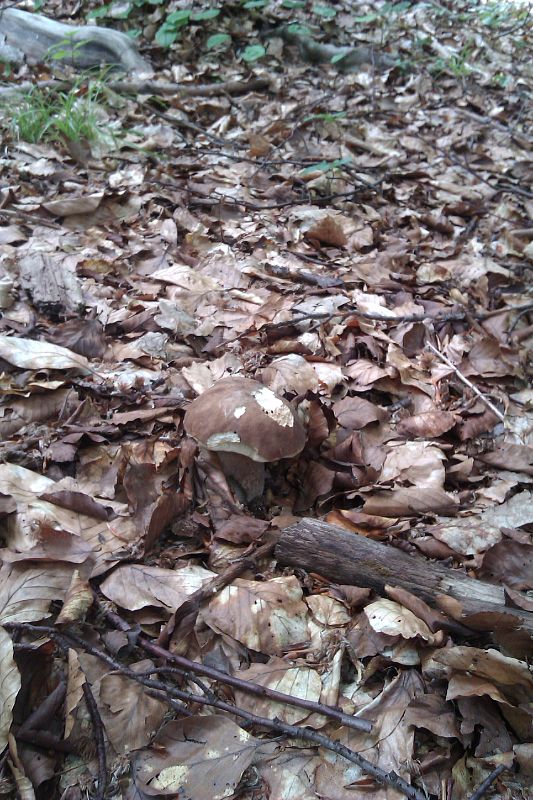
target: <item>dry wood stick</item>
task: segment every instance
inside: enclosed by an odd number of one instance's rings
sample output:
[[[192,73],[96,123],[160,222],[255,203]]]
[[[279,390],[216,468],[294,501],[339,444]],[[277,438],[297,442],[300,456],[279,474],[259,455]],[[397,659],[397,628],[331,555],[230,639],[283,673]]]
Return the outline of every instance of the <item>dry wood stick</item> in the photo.
[[[372,724],[367,720],[344,714],[340,709],[280,692],[212,668],[173,653],[152,642],[149,638],[141,634],[136,642],[147,652],[154,656],[175,664],[184,671],[200,675],[236,688],[246,693],[268,698],[274,701],[303,708],[313,713],[317,713],[335,720],[341,724],[354,729],[369,732],[372,728]],[[125,632],[131,631],[130,625],[117,614],[104,609],[107,618],[114,626]],[[101,608],[102,604],[97,601]]]
[[[430,605],[439,607],[439,595],[449,596],[459,601],[466,616],[487,612],[495,612],[500,615],[499,625],[505,625],[512,629],[521,626],[529,633],[533,633],[533,613],[505,606],[504,588],[468,577],[464,572],[430,562],[421,556],[408,554],[392,546],[379,543],[359,535],[314,519],[308,518],[286,528],[282,531],[275,549],[275,555],[280,565],[300,568],[322,575],[338,584],[347,584],[370,588],[382,595],[386,585],[400,587],[421,598]],[[463,624],[475,627],[467,618]]]
[[[470,797],[469,800],[480,800],[495,781],[501,773],[509,769],[506,765],[500,763],[475,790]]]

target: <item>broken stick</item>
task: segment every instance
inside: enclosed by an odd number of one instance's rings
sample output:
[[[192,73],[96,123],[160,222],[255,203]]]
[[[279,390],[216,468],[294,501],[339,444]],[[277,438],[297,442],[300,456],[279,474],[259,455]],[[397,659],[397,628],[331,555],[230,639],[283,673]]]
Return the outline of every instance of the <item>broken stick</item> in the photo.
[[[347,584],[370,588],[380,594],[384,593],[385,586],[401,587],[434,607],[445,608],[442,599],[452,598],[460,603],[464,617],[461,621],[469,627],[478,630],[492,630],[487,614],[498,614],[500,618],[493,617],[497,628],[511,629],[520,627],[533,635],[533,613],[506,606],[503,587],[471,578],[460,570],[448,568],[419,556],[406,553],[390,545],[385,545],[362,536],[311,518],[307,518],[284,529],[275,548],[275,557],[280,565],[301,568],[321,575],[338,584]]]

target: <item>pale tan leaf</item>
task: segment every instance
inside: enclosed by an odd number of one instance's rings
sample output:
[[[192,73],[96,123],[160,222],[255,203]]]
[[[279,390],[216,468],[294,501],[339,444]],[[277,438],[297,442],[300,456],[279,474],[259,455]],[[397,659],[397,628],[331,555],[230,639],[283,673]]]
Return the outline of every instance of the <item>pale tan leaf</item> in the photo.
[[[502,685],[523,685],[533,690],[533,676],[527,662],[506,656],[494,649],[483,650],[478,648],[468,646],[459,646],[444,649],[435,653],[433,657],[437,661],[454,669],[470,673]]]
[[[60,370],[69,369],[75,369],[86,373],[90,371],[87,358],[63,347],[46,342],[16,337],[11,337],[4,335],[0,335],[0,357],[9,363],[22,369],[56,369]]]
[[[11,637],[4,628],[0,627],[0,750],[4,750],[8,742],[8,736],[12,721],[12,712],[21,684],[20,674],[14,659],[13,650],[13,646]]]
[[[457,698],[480,697],[486,695],[501,704],[510,705],[509,703],[496,686],[491,682],[475,676],[457,673],[451,677],[448,686],[446,700],[453,700]]]
[[[380,482],[385,482],[396,480],[408,482],[422,489],[429,488],[443,489],[445,474],[443,463],[445,457],[440,449],[426,442],[413,441],[390,447],[380,477]]]
[[[79,536],[88,547],[76,549],[90,549],[95,560],[92,576],[98,575],[109,569],[128,545],[132,547],[140,538],[140,533],[134,519],[124,516],[118,516],[111,522],[101,520],[40,499],[40,494],[53,493],[57,485],[53,480],[17,465],[0,463],[0,492],[12,496],[17,504],[17,513],[9,517],[6,538],[9,549],[23,553],[40,546],[40,532],[43,527],[58,531],[60,539],[65,531]]]
[[[271,579],[263,582],[238,579],[215,596],[201,613],[204,622],[215,631],[229,635],[251,649],[271,655],[279,654],[284,650],[307,639],[307,609],[302,600],[302,591],[298,580],[291,576]]]
[[[131,610],[137,610],[149,606],[157,606],[173,611],[180,607],[191,594],[202,587],[205,583],[217,575],[199,566],[188,566],[175,570],[145,566],[141,564],[133,564],[118,567],[114,572],[103,581],[100,588],[104,595],[122,607]]]
[[[427,625],[410,611],[396,602],[385,599],[381,599],[365,607],[364,612],[371,626],[376,632],[392,636],[399,635],[407,639],[419,637],[429,644],[433,644],[437,641],[435,636]]]
[[[9,734],[9,752],[10,756],[6,759],[14,779],[16,786],[19,800],[36,800],[34,790],[31,782],[25,773],[23,764],[18,754],[16,741],[12,734]]]
[[[222,800],[233,795],[243,773],[252,762],[261,743],[229,719],[218,715],[201,717],[192,717],[165,725],[156,737],[153,748],[141,752],[136,761],[137,781],[148,795],[178,796],[188,797],[196,800]]]
[[[239,671],[235,674],[243,679],[297,698],[319,702],[322,690],[322,681],[317,671],[305,666],[293,666],[282,658],[274,657],[265,664],[252,664],[248,669]],[[295,724],[309,716],[310,712],[305,709],[273,701],[267,698],[256,697],[237,690],[235,694],[236,705],[242,707],[253,713],[270,718],[277,718],[289,724]]]
[[[28,567],[23,564],[3,564],[0,570],[0,623],[4,624],[8,622],[30,622],[42,619],[48,612],[51,600],[63,599],[69,586],[72,572],[70,567],[60,564],[48,565],[44,567]]]
[[[108,737],[117,753],[127,754],[148,744],[161,723],[168,709],[167,703],[149,696],[144,686],[120,674],[110,673],[100,678],[99,689],[99,708]],[[129,667],[137,673],[143,673],[154,666],[152,661],[144,660]]]

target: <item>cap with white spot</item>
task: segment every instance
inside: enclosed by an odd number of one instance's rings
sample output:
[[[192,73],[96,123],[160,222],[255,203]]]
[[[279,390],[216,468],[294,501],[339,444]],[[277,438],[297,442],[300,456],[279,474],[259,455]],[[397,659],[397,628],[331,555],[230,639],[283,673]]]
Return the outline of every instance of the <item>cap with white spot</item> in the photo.
[[[186,432],[197,440],[208,450],[240,454],[258,462],[271,462],[295,456],[303,449],[306,439],[305,429],[288,402],[278,396],[267,387],[257,381],[239,376],[235,376],[219,380],[191,403],[187,410],[184,423]]]

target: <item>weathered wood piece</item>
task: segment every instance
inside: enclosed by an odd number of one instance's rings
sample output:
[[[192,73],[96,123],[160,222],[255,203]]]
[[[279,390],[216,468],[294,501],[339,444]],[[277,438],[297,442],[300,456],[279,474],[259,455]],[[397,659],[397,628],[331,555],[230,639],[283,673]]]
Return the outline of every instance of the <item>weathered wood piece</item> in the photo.
[[[427,560],[421,556],[408,554],[392,546],[379,543],[359,535],[314,519],[307,518],[282,530],[274,555],[280,565],[297,567],[320,574],[336,583],[368,587],[383,595],[385,586],[400,587],[419,597],[432,607],[438,606],[439,595],[446,595],[460,602],[465,616],[493,613],[506,615],[511,628],[514,622],[533,634],[533,613],[506,606],[504,591],[502,587],[471,578],[459,570],[447,568]],[[505,627],[505,621],[502,617],[499,627]]]
[[[110,29],[92,25],[84,26],[68,25],[41,15],[14,8],[8,8],[0,11],[0,33],[5,39],[6,44],[25,54],[26,58],[32,63],[39,63],[55,52],[54,60],[70,63],[77,67],[85,68],[107,64],[114,65],[129,73],[147,75],[154,74],[151,65],[140,56],[134,43],[126,34]]]

